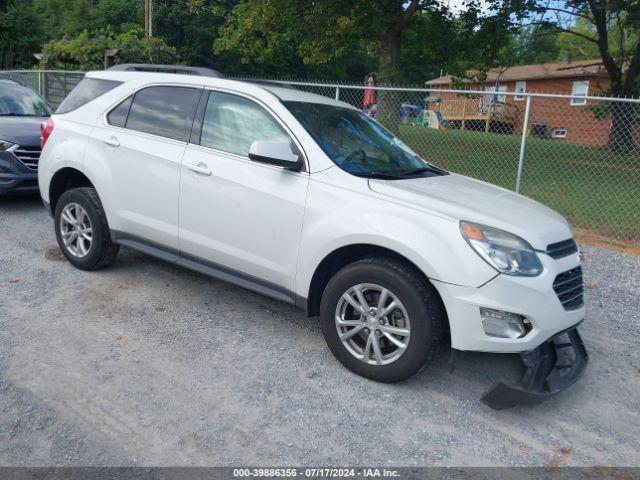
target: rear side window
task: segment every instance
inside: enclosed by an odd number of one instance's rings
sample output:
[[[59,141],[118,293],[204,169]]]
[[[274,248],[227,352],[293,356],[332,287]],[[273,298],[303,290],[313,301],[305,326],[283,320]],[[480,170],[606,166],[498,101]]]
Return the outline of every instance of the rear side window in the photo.
[[[89,78],[86,77],[78,83],[60,105],[56,111],[57,115],[67,113],[76,109],[99,97],[104,94],[122,84],[122,82],[108,80]]]
[[[195,107],[201,90],[189,87],[158,86],[146,88],[137,92],[133,99],[126,122],[125,128],[182,141],[186,141],[193,118]]]

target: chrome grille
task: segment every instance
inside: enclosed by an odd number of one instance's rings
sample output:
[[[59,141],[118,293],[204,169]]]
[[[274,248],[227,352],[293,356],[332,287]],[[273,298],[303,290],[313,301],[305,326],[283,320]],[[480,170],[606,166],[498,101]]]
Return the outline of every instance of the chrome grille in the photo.
[[[580,266],[575,268],[557,275],[557,276],[553,284],[553,288],[557,295],[565,310],[574,310],[583,306],[584,302],[583,295],[584,291],[582,273],[582,269]]]
[[[33,170],[37,170],[38,166],[39,159],[41,152],[40,147],[25,147],[21,146],[16,149],[13,152],[27,167]]]
[[[555,259],[564,257],[572,254],[577,252],[578,248],[576,243],[574,239],[569,239],[567,240],[547,245],[546,252],[549,256]]]

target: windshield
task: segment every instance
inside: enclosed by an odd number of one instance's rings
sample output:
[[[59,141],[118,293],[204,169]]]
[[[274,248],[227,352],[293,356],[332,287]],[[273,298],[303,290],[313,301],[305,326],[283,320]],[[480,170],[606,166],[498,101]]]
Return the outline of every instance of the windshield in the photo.
[[[400,140],[368,116],[356,110],[332,105],[297,102],[284,102],[285,105],[310,134],[318,144],[337,166],[354,175],[375,178],[387,178],[391,179],[424,176],[442,175],[447,173],[427,163]]]
[[[21,85],[7,82],[0,82],[0,116],[36,116],[47,117],[51,115],[52,111],[51,107],[46,102],[46,101],[29,88]]]

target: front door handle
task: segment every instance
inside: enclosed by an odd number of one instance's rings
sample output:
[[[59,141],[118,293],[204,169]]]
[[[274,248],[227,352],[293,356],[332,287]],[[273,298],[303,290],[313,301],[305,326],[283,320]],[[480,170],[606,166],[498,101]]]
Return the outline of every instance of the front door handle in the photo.
[[[212,172],[204,162],[200,162],[197,164],[186,164],[186,167],[192,171],[202,175],[209,176],[213,173]]]
[[[113,147],[117,147],[120,146],[120,142],[119,141],[115,136],[110,136],[112,137],[105,138],[101,141],[106,144]]]

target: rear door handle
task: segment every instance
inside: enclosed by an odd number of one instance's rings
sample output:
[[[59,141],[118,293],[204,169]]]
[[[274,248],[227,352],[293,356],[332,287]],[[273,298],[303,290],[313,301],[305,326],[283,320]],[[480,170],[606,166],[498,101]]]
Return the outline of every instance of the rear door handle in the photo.
[[[110,136],[112,137],[105,138],[101,141],[106,144],[113,147],[117,147],[120,146],[120,142],[119,141],[115,136]]]
[[[209,176],[213,173],[212,172],[204,162],[200,162],[197,164],[186,164],[186,167],[192,171],[202,175]]]

